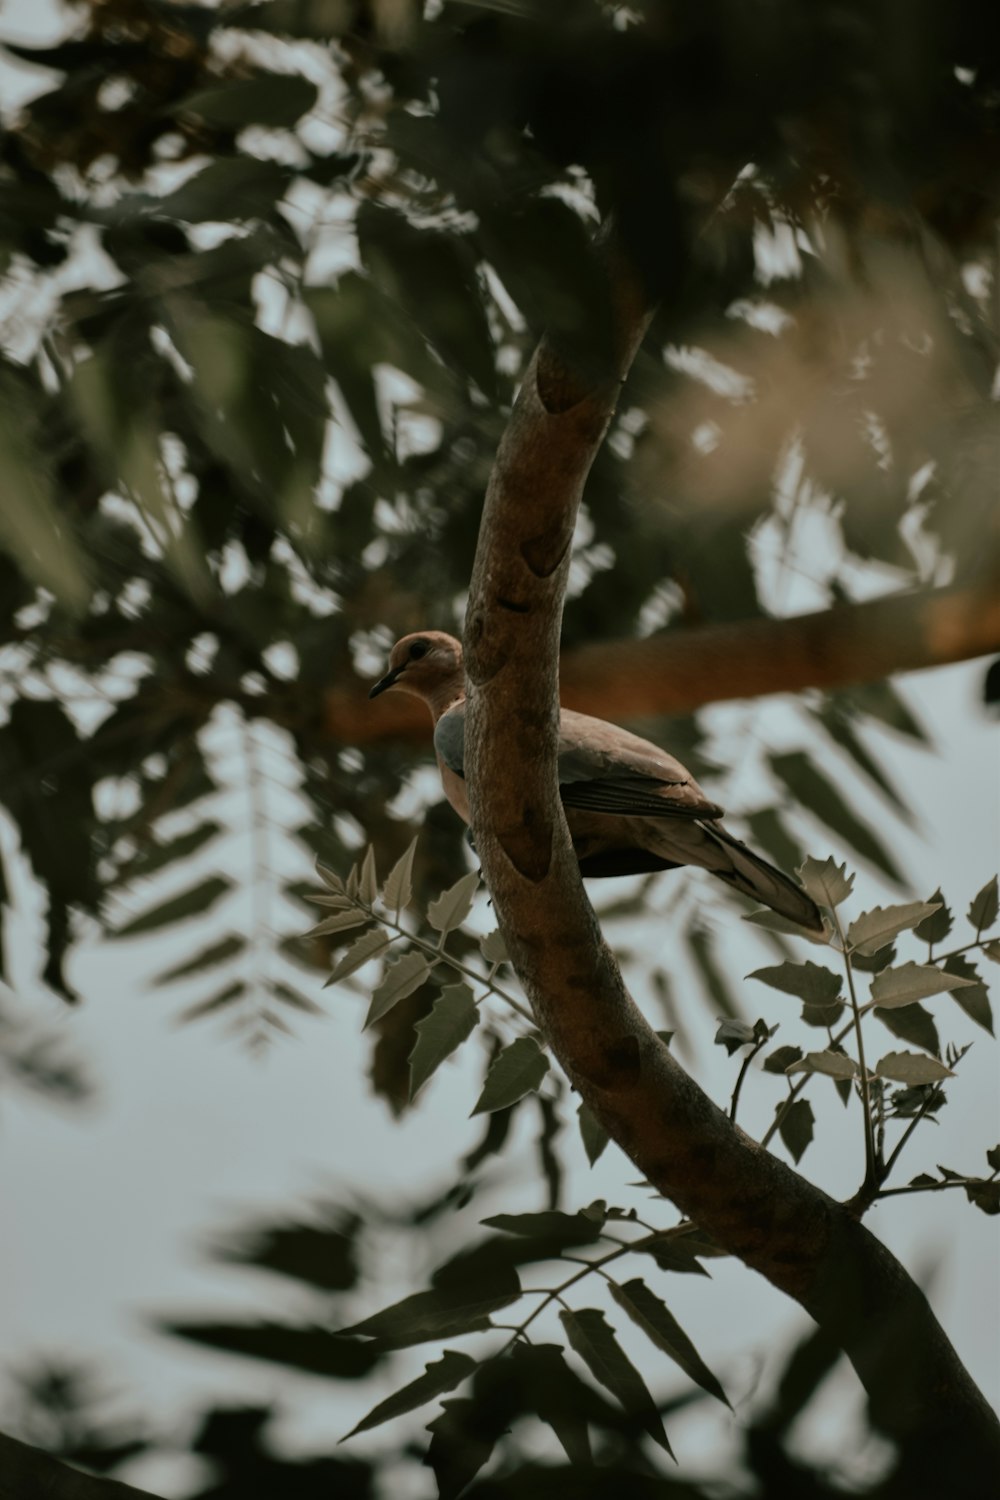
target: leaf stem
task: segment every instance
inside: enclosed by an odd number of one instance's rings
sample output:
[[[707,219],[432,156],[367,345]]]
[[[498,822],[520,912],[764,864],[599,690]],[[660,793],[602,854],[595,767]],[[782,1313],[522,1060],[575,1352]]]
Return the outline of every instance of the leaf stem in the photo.
[[[833,916],[844,960],[858,1053],[861,1092],[864,1118],[865,1158],[865,1175],[859,1195],[863,1197],[874,1190],[879,1181],[872,1113],[869,1078],[865,1058],[862,1025],[862,1014],[857,997],[850,954],[838,912],[834,906]]]

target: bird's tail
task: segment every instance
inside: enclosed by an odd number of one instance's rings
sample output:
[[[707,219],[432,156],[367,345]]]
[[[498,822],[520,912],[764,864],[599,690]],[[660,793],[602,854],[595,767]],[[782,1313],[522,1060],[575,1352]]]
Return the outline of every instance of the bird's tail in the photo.
[[[815,931],[822,931],[824,926],[822,917],[816,904],[797,883],[716,824],[701,823],[703,830],[719,844],[727,859],[728,868],[712,868],[711,873],[744,894],[753,898],[794,922]]]

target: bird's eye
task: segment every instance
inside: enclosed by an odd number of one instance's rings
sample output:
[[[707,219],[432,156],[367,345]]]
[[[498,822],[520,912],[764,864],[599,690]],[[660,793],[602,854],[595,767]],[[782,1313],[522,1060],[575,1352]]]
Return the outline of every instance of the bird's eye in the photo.
[[[419,641],[413,643],[409,649],[408,655],[411,660],[417,660],[425,656],[429,650],[429,646],[427,642]]]

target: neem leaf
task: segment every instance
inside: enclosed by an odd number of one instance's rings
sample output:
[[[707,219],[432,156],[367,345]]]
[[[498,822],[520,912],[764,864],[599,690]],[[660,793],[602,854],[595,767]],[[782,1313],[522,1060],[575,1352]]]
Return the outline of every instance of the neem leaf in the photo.
[[[783,1101],[776,1109],[779,1135],[797,1165],[814,1136],[814,1113],[808,1100],[799,1098],[791,1101]]]
[[[497,1427],[497,1412],[488,1405],[485,1409],[476,1398],[453,1398],[442,1402],[441,1412],[426,1425],[432,1436],[423,1462],[434,1471],[439,1500],[454,1500],[463,1492],[490,1457],[500,1432]]]
[[[531,1092],[537,1091],[549,1069],[549,1060],[532,1037],[521,1037],[505,1047],[494,1059],[488,1071],[482,1091],[472,1114],[491,1112],[511,1106]]]
[[[583,1360],[596,1380],[612,1393],[628,1413],[639,1421],[646,1432],[673,1457],[657,1408],[643,1379],[619,1345],[614,1331],[600,1310],[585,1308],[577,1310],[563,1309],[559,1315],[571,1347]]]
[[[367,962],[383,953],[391,941],[390,935],[381,928],[375,928],[363,934],[340,956],[324,986],[326,988],[353,974]]]
[[[758,980],[782,992],[795,996],[809,1004],[828,1005],[838,998],[842,984],[842,976],[829,969],[811,962],[797,963],[786,961],[779,965],[760,969],[747,976]]]
[[[593,1166],[602,1154],[610,1138],[608,1133],[585,1103],[581,1102],[577,1114],[580,1133],[589,1164]]]
[[[857,817],[832,781],[816,765],[807,753],[800,751],[769,755],[770,763],[775,773],[797,799],[822,822],[898,885],[905,884],[892,856],[872,830]],[[807,886],[810,896],[824,904],[830,904],[830,898],[819,897]]]
[[[937,1056],[941,1053],[940,1041],[933,1018],[918,1002],[896,1009],[875,1007],[873,1014],[899,1039],[921,1047]]]
[[[965,1189],[968,1200],[988,1215],[1000,1215],[1000,1181],[981,1180],[973,1182],[966,1182]]]
[[[424,1373],[390,1396],[378,1403],[341,1441],[415,1409],[438,1396],[453,1389],[474,1372],[477,1362],[466,1354],[444,1349],[441,1359],[426,1365]]]
[[[242,953],[246,946],[246,940],[242,935],[231,934],[219,941],[201,950],[192,957],[157,976],[152,982],[157,986],[166,985],[199,973],[226,962]]]
[[[374,846],[369,844],[366,849],[359,876],[359,898],[366,905],[370,907],[375,900],[378,892],[377,872],[375,862]]]
[[[246,993],[246,983],[241,979],[235,979],[207,999],[186,1007],[177,1017],[177,1022],[181,1024],[200,1019],[216,1013],[237,1001]]]
[[[342,1335],[361,1335],[378,1340],[385,1347],[400,1348],[423,1342],[483,1331],[493,1326],[490,1315],[518,1299],[521,1294],[519,1281],[513,1268],[509,1268],[506,1287],[478,1290],[471,1280],[438,1286],[413,1294],[360,1322],[339,1331]]]
[[[345,883],[338,874],[317,859],[315,867],[317,872],[324,883],[335,895],[345,896]]]
[[[197,115],[211,125],[238,128],[253,124],[275,128],[290,127],[312,108],[318,96],[318,90],[315,84],[298,74],[265,72],[254,77],[229,81],[200,90],[170,105],[171,112]]]
[[[479,871],[473,871],[462,877],[429,905],[427,914],[430,925],[440,933],[445,934],[461,926],[469,914],[480,882]]]
[[[819,1073],[839,1080],[848,1080],[858,1076],[858,1067],[855,1061],[846,1054],[828,1050],[807,1053],[801,1060],[788,1068],[788,1073],[808,1072]]]
[[[833,908],[837,906],[850,895],[854,882],[854,875],[846,873],[846,865],[837,865],[831,856],[821,862],[810,857],[806,859],[797,872],[800,881],[806,891],[818,904]]]
[[[409,1058],[410,1076],[409,1097],[411,1101],[441,1063],[472,1033],[479,1021],[479,1014],[472,991],[465,982],[443,987],[429,1014],[416,1024],[417,1039]]]
[[[196,914],[203,915],[225,894],[230,890],[232,882],[228,878],[216,875],[207,878],[185,892],[166,901],[129,921],[115,933],[116,937],[130,937],[156,930]]]
[[[944,940],[952,930],[953,920],[950,910],[945,902],[941,889],[939,888],[930,896],[928,904],[936,905],[939,909],[920,922],[914,929],[915,936],[922,942],[933,944]]]
[[[878,1063],[873,1071],[875,1076],[909,1085],[936,1083],[954,1074],[939,1059],[930,1056],[909,1052],[893,1052],[885,1055]]]
[[[269,1322],[233,1323],[171,1322],[161,1325],[170,1334],[231,1353],[267,1361],[317,1375],[341,1379],[357,1379],[369,1373],[379,1357],[379,1351],[374,1346],[343,1339],[321,1327],[297,1327]]]
[[[372,921],[370,914],[356,908],[349,908],[337,912],[322,921],[302,936],[307,937],[315,937],[328,935],[347,930]]]
[[[554,1210],[533,1213],[496,1215],[482,1221],[485,1226],[500,1230],[508,1234],[546,1242],[556,1255],[564,1248],[594,1243],[600,1237],[604,1222],[603,1214],[597,1216],[584,1212],[569,1214]]]
[[[775,1049],[764,1058],[762,1070],[773,1073],[784,1074],[792,1064],[798,1061],[803,1055],[801,1050],[798,1046],[786,1044]]]
[[[910,961],[902,965],[886,969],[872,979],[871,998],[882,1008],[904,1006],[938,993],[953,991],[971,983],[969,979],[950,974],[934,965],[920,965]]]
[[[1000,909],[1000,896],[997,877],[995,876],[982,887],[973,900],[968,911],[967,918],[978,934],[995,923]]]
[[[613,1298],[658,1349],[667,1354],[693,1381],[729,1408],[730,1404],[718,1379],[702,1360],[695,1347],[661,1299],[649,1289],[641,1278],[634,1278],[621,1285],[612,1282],[609,1289]]]
[[[992,940],[984,945],[982,951],[984,956],[992,962],[1000,964],[1000,940]]]
[[[883,908],[877,907],[862,914],[849,925],[846,942],[864,956],[870,956],[889,944],[898,933],[916,927],[939,909],[939,903],[913,902]]]
[[[492,965],[498,965],[509,961],[509,955],[503,938],[498,929],[487,934],[480,939],[480,950],[486,962]]]
[[[373,992],[369,1009],[364,1024],[365,1030],[380,1019],[400,1001],[414,992],[427,978],[431,971],[431,966],[424,954],[418,950],[411,950],[403,955],[399,960],[388,965],[383,979]]]
[[[981,979],[976,965],[963,955],[954,955],[945,960],[944,967],[947,972],[969,981],[966,985],[955,991],[953,997],[966,1014],[993,1037],[994,1033],[993,1016],[987,988]]]
[[[416,836],[393,866],[386,880],[382,893],[382,900],[385,906],[397,915],[408,906],[412,898],[412,871],[417,843],[417,837]]]

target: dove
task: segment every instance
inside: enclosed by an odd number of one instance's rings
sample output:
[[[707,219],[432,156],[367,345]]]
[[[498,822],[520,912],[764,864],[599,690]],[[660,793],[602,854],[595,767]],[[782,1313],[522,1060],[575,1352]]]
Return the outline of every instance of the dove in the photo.
[[[730,834],[722,825],[723,809],[708,798],[684,765],[660,747],[608,721],[562,708],[558,757],[560,795],[582,876],[624,876],[694,865],[802,927],[822,932],[824,923],[816,904],[797,883]],[[434,744],[444,792],[455,811],[468,825],[470,818],[464,771],[465,684],[461,642],[444,632],[429,630],[406,635],[392,647],[387,672],[370,690],[370,699],[392,689],[423,699],[434,723]]]

